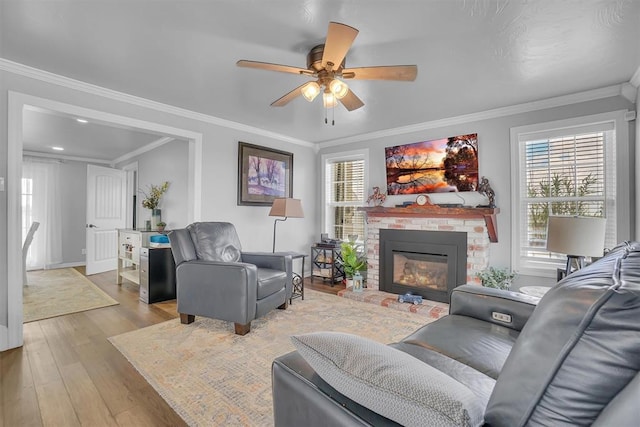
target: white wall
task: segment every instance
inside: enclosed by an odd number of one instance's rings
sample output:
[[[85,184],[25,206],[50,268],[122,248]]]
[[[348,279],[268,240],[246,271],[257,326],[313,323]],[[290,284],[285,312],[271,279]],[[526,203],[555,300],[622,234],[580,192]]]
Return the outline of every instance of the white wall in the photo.
[[[237,206],[237,168],[238,140],[294,153],[293,196],[302,199],[305,215],[303,219],[291,219],[278,227],[278,249],[307,252],[310,244],[315,240],[318,208],[315,187],[317,173],[316,155],[312,144],[294,140],[243,126],[227,127],[220,125],[218,121],[203,116],[174,114],[173,110],[159,111],[142,103],[131,103],[120,100],[112,93],[102,97],[100,90],[90,93],[18,74],[0,70],[0,129],[8,129],[8,90],[85,108],[177,128],[202,135],[202,176],[202,193],[201,212],[197,213],[197,219],[230,221],[236,225],[244,249],[251,251],[270,251],[272,243],[273,219],[268,216],[269,207]],[[8,214],[7,209],[7,191],[0,191],[0,243],[0,297],[0,343],[7,330],[18,327],[14,324],[8,324],[9,306],[21,308],[21,300],[7,301],[9,296],[7,241]],[[0,132],[0,177],[8,177],[8,132]],[[16,284],[11,284],[15,298],[19,298],[15,288]]]
[[[510,128],[520,126],[625,109],[636,109],[634,105],[621,96],[617,96],[588,102],[479,121],[431,129],[399,135],[381,137],[348,144],[322,147],[320,154],[333,153],[369,147],[370,164],[369,185],[386,189],[384,151],[385,147],[447,137],[461,134],[478,133],[479,174],[488,178],[496,194],[496,203],[500,211],[498,215],[498,232],[499,242],[490,244],[490,265],[498,267],[511,267],[511,203]],[[618,170],[622,175],[620,182],[620,203],[630,205],[619,214],[620,226],[618,240],[631,239],[632,220],[635,216],[635,203],[628,201],[635,199],[629,181],[634,166],[629,154],[629,141],[624,141],[618,138]],[[416,196],[390,196],[384,205],[391,206],[405,201],[414,200]],[[537,280],[525,277],[519,279],[529,282]],[[320,193],[317,200],[321,200]]]

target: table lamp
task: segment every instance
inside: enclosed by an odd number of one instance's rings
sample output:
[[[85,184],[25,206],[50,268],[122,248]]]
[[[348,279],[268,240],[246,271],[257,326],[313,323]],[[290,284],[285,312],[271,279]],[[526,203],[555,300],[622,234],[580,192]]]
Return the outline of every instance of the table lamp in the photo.
[[[276,227],[278,221],[286,221],[287,217],[298,218],[303,218],[304,215],[300,199],[286,198],[276,198],[273,202],[269,215],[270,216],[277,216],[284,217],[284,219],[277,219],[274,221],[273,240],[273,252],[275,252],[276,240]]]
[[[546,249],[552,252],[567,254],[567,259],[565,269],[565,275],[569,275],[574,270],[571,264],[575,264],[575,270],[584,267],[584,259],[586,256],[593,257],[599,257],[603,256],[606,226],[606,219],[599,217],[557,216],[550,216],[548,221]]]

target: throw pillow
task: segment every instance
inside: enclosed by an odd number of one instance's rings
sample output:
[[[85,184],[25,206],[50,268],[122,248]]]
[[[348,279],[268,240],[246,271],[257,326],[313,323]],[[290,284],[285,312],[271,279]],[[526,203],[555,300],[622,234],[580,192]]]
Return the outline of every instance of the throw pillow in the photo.
[[[329,332],[320,332],[293,336],[292,341],[299,352],[323,380],[350,399],[381,415],[406,426],[473,426],[482,425],[484,407],[470,389],[447,375],[409,355],[396,349],[365,338],[343,333]]]

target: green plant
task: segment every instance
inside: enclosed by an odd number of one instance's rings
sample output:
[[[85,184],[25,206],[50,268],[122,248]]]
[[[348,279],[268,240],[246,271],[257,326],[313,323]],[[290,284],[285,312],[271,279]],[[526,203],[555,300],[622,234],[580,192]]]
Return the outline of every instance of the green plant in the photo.
[[[366,269],[366,260],[363,254],[358,250],[361,245],[351,241],[341,242],[341,257],[345,275],[348,278],[352,278],[355,273]]]
[[[509,290],[512,282],[516,275],[515,273],[511,272],[507,268],[501,269],[495,268],[490,266],[489,268],[479,272],[475,275],[481,280],[483,286],[492,288],[496,288],[505,290]]]
[[[161,200],[164,193],[168,190],[169,186],[169,182],[165,181],[160,185],[150,185],[149,188],[148,193],[142,190],[139,190],[145,197],[142,202],[142,207],[153,210],[157,208]]]
[[[550,178],[529,182],[527,190],[527,197],[531,199],[542,198],[556,198],[583,197],[597,192],[597,177],[590,173],[576,182],[574,177],[565,174],[553,173]],[[555,215],[598,216],[602,216],[602,209],[593,213],[593,202],[581,201],[560,201],[546,202],[529,203],[529,226],[531,230],[531,238],[542,242],[546,241],[546,229],[549,216]]]

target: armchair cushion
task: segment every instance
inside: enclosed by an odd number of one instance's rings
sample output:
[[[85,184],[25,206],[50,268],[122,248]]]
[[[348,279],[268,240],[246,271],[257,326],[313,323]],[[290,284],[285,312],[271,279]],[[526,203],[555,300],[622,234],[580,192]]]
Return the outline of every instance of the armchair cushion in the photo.
[[[497,379],[511,349],[519,336],[519,332],[504,326],[496,325],[470,317],[458,315],[450,315],[440,319],[440,321],[425,325],[404,339],[404,343],[419,345],[428,342],[431,349],[473,368],[492,378]]]
[[[445,426],[476,426],[481,424],[483,419],[484,404],[469,388],[436,369],[403,352],[368,339],[348,334],[332,332],[322,332],[295,336],[291,338],[297,349],[322,379],[345,396],[383,416],[406,426],[440,425]]]

